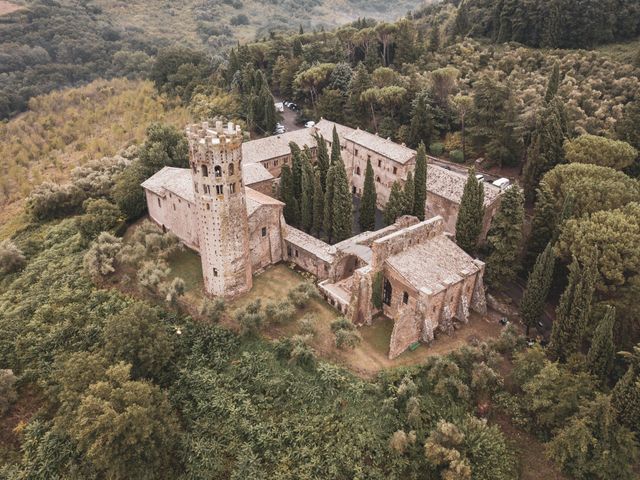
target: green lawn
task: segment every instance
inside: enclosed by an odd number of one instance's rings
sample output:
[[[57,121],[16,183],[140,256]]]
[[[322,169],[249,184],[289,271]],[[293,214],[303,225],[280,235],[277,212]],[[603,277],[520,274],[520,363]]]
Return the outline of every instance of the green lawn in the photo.
[[[171,269],[171,277],[181,277],[185,282],[185,288],[188,298],[201,300],[204,295],[204,287],[200,255],[186,247],[185,249],[173,255],[168,259],[168,263]]]

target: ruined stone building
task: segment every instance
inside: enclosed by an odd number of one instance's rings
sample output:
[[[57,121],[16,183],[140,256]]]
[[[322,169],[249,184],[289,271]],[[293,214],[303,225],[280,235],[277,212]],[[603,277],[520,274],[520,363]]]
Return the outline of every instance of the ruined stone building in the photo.
[[[395,321],[388,354],[393,359],[417,341],[430,342],[438,332],[450,333],[455,322],[467,323],[470,309],[485,312],[483,280],[484,265],[461,250],[450,237],[449,215],[457,214],[462,176],[433,165],[429,166],[429,194],[438,198],[424,207],[432,218],[423,222],[414,217],[402,217],[395,224],[375,232],[365,232],[335,245],[330,245],[286,224],[282,213],[284,204],[270,196],[282,166],[291,162],[289,142],[294,142],[316,154],[316,135],[322,135],[330,145],[334,124],[323,120],[313,128],[244,143],[241,129],[231,123],[212,126],[206,122],[187,127],[190,153],[190,169],[165,167],[143,183],[150,217],[165,230],[173,232],[190,248],[200,253],[205,289],[211,295],[233,297],[246,292],[252,287],[252,275],[270,265],[283,261],[291,262],[316,276],[322,296],[355,324],[370,324],[375,315],[381,313]],[[381,207],[385,203],[393,181],[403,181],[415,165],[415,151],[357,129],[336,125],[344,159],[354,194],[360,194],[367,160],[372,161]],[[500,196],[494,192],[484,199],[487,206],[492,207]],[[374,300],[379,292],[379,304]]]

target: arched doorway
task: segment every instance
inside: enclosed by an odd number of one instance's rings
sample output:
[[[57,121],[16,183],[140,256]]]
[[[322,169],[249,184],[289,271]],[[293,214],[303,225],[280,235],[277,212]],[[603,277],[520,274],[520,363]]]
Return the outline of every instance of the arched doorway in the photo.
[[[383,294],[383,303],[388,306],[390,306],[393,292],[391,283],[385,277],[384,281]]]

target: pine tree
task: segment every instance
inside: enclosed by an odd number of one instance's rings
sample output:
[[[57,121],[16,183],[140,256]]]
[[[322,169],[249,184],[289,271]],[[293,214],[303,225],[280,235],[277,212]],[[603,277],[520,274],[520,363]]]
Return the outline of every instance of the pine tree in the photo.
[[[469,253],[473,253],[476,249],[480,233],[481,233],[484,213],[484,188],[482,183],[476,178],[475,169],[471,167],[464,189],[459,209],[456,225],[456,243],[463,249]]]
[[[506,191],[502,199],[499,211],[493,220],[487,239],[489,254],[486,260],[486,269],[485,278],[488,284],[495,288],[499,288],[514,280],[517,272],[519,251],[522,239],[522,231],[524,219],[524,198],[523,191],[518,185],[514,185]]]
[[[425,219],[425,208],[427,192],[427,172],[426,149],[425,145],[422,141],[417,149],[415,172],[415,189],[413,211],[413,215],[419,218],[421,221]]]
[[[612,403],[617,413],[617,417],[619,422],[639,434],[640,431],[640,343],[634,347],[633,352],[623,352],[623,356],[628,360],[629,364],[628,370],[616,384],[612,392]]]
[[[396,180],[391,188],[390,195],[384,210],[384,220],[386,225],[390,225],[394,223],[397,218],[401,216],[405,208],[404,203],[404,195],[401,186]]]
[[[293,189],[292,174],[289,165],[284,165],[281,170],[280,187],[280,199],[285,205],[283,210],[283,214],[287,223],[293,226],[297,226],[299,218],[296,206],[297,206],[297,201],[296,201]]]
[[[332,229],[333,240],[337,243],[352,236],[353,217],[352,198],[345,168],[339,153],[338,157],[333,166],[334,172],[333,208]]]
[[[549,353],[561,361],[565,361],[573,353],[580,352],[590,314],[597,272],[596,268],[597,260],[594,254],[585,265],[580,265],[576,258],[569,267],[569,277],[568,284],[560,300],[556,313],[556,319],[553,323]]]
[[[330,165],[330,159],[327,147],[326,141],[322,135],[316,135],[317,149],[317,165],[320,175],[321,185],[324,192],[326,189],[326,179],[327,175]]]
[[[326,187],[324,201],[323,230],[327,241],[330,243],[333,237],[333,205],[335,181],[335,169],[333,164],[329,169],[327,174]]]
[[[413,211],[415,199],[415,185],[413,177],[413,173],[409,172],[405,184],[403,192],[404,202],[404,206],[403,215],[413,215]]]
[[[561,82],[559,66],[559,62],[556,61],[553,68],[551,75],[549,79],[545,96],[545,102],[549,103],[556,95],[558,91]]]
[[[370,159],[368,159],[365,174],[363,193],[361,201],[359,223],[361,231],[373,231],[375,228],[375,221],[377,197],[374,178],[374,174]]]
[[[314,192],[314,182],[315,178],[314,171],[309,159],[308,152],[304,151],[302,155],[302,183],[301,206],[301,226],[304,231],[310,232],[313,224]]]
[[[615,321],[615,308],[608,306],[603,317],[596,328],[587,357],[587,365],[590,372],[600,379],[602,385],[606,385],[613,366],[615,355],[615,346],[613,337],[613,333]]]
[[[553,243],[550,241],[544,251],[538,256],[533,269],[528,278],[526,287],[520,305],[520,312],[522,320],[526,327],[526,335],[529,336],[530,327],[536,326],[544,310],[544,306],[548,295],[552,280],[555,263],[555,258],[553,252]]]
[[[320,236],[323,224],[324,206],[324,194],[322,189],[320,173],[317,169],[314,176],[313,195],[313,216],[312,231],[316,236]]]

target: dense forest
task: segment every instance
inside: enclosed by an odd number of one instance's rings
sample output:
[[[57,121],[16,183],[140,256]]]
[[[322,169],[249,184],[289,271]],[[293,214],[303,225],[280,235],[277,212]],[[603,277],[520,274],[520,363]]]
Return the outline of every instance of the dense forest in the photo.
[[[50,2],[15,14],[32,18],[26,23],[0,22],[5,72],[1,73],[5,117],[28,107],[27,112],[0,125],[4,203],[25,197],[25,211],[0,233],[0,367],[0,404],[0,479],[86,478],[277,479],[353,478],[464,479],[560,478],[630,480],[638,477],[640,408],[640,181],[640,50],[637,43],[619,44],[625,55],[571,49],[638,37],[637,2],[462,0],[427,6],[394,23],[362,18],[334,30],[291,27],[212,55],[202,38],[187,46],[158,43],[135,28],[120,30],[99,7],[63,8]],[[328,361],[310,346],[314,330],[306,307],[318,293],[304,280],[277,305],[254,302],[232,312],[225,303],[205,300],[194,306],[185,301],[186,282],[172,271],[179,245],[175,237],[139,220],[146,210],[140,182],[165,166],[187,167],[187,144],[180,127],[187,121],[221,117],[232,119],[258,136],[271,131],[277,118],[273,109],[273,94],[298,102],[300,122],[323,117],[377,133],[428,153],[470,166],[476,162],[519,179],[505,194],[485,244],[478,246],[476,226],[482,214],[482,186],[470,169],[456,232],[457,244],[487,261],[485,279],[492,295],[500,297],[517,282],[527,285],[511,319],[519,318],[523,327],[508,326],[499,338],[470,345],[412,367],[384,371],[365,380]],[[300,227],[320,231],[312,210],[322,210],[310,188],[323,193],[322,173],[297,152],[302,179],[290,180],[293,190],[305,190]],[[331,326],[338,348],[352,348],[360,339],[349,323],[338,318]],[[527,342],[537,330],[546,303],[555,306],[555,318],[548,342]],[[48,90],[101,77],[130,76],[42,96]],[[269,341],[265,330],[283,324],[296,326],[296,333]],[[413,178],[395,189],[399,201],[417,190]],[[416,179],[430,175],[426,160]],[[384,211],[391,221],[405,209]],[[341,164],[337,147],[331,162]]]

